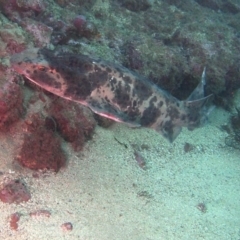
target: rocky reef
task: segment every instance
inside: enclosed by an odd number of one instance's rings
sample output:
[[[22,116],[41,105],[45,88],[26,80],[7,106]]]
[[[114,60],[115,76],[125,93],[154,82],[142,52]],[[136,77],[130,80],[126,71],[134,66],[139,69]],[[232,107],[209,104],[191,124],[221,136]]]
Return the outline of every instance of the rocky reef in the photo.
[[[93,0],[89,1],[79,0],[66,1],[62,0],[38,0],[34,1],[24,0],[16,0],[6,1],[0,0],[0,13],[0,53],[2,60],[0,64],[0,128],[1,134],[6,134],[12,131],[22,135],[16,158],[23,166],[33,169],[50,169],[57,171],[65,165],[66,157],[61,147],[62,142],[69,142],[75,151],[83,150],[84,142],[91,138],[96,121],[105,126],[110,125],[97,118],[87,109],[74,103],[57,98],[48,93],[43,92],[12,71],[7,59],[13,54],[32,47],[48,47],[55,50],[86,54],[121,64],[147,77],[160,87],[168,91],[179,99],[185,99],[190,94],[197,84],[202,71],[205,66],[207,70],[207,93],[215,95],[214,101],[216,105],[227,109],[231,109],[236,90],[240,88],[240,73],[239,69],[240,57],[240,6],[238,0],[189,1],[187,5],[185,2],[172,0],[165,1],[143,0],[139,1],[131,0]],[[28,150],[34,142],[34,149]],[[52,158],[47,154],[52,152]],[[50,161],[43,161],[46,157]]]

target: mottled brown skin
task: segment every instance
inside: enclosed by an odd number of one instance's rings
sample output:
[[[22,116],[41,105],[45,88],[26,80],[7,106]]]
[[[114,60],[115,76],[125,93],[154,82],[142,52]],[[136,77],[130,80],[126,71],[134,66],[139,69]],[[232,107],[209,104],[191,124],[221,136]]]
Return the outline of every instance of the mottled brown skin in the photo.
[[[202,123],[203,107],[209,97],[204,97],[205,74],[199,85],[190,96],[187,101],[180,101],[156,86],[147,79],[121,66],[116,65],[97,59],[93,59],[84,55],[78,55],[70,53],[56,53],[47,49],[28,51],[12,56],[11,60],[13,67],[18,73],[22,74],[31,81],[50,92],[66,99],[88,106],[91,110],[100,115],[114,120],[120,122],[124,122],[136,127],[139,126],[150,127],[163,134],[168,140],[172,142],[180,132],[183,125],[192,130]]]

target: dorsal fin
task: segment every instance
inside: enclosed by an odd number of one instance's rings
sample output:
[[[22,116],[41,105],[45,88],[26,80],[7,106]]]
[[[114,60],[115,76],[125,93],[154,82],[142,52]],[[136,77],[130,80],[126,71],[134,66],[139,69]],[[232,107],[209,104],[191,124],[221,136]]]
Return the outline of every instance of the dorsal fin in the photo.
[[[191,101],[198,100],[202,98],[204,98],[204,87],[206,83],[206,67],[204,67],[204,71],[203,69],[201,80],[198,85],[190,95],[187,99],[186,101]]]

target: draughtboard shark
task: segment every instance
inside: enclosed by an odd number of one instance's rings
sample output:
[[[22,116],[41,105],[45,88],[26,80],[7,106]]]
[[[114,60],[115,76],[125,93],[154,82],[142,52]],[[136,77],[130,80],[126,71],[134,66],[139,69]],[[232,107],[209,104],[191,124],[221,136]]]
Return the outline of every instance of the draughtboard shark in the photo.
[[[201,81],[186,101],[180,101],[165,91],[158,87],[146,78],[139,75],[122,66],[113,64],[99,59],[95,59],[85,55],[62,52],[58,53],[47,48],[39,49],[34,48],[26,50],[20,53],[12,55],[10,61],[13,68],[16,72],[23,75],[28,79],[44,89],[60,97],[77,102],[88,107],[95,113],[118,122],[122,122],[134,127],[144,126],[154,129],[165,137],[172,143],[180,132],[182,127],[187,127],[190,131],[199,126],[205,121],[208,110],[206,104],[212,95],[204,96],[205,74],[205,68],[203,71]]]

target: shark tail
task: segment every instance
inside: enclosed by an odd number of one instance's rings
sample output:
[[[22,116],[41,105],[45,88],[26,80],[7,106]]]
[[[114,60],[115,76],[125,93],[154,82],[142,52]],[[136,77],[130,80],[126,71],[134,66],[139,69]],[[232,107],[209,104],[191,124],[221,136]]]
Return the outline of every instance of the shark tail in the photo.
[[[198,85],[188,98],[184,101],[183,102],[184,107],[187,114],[187,124],[186,124],[189,130],[193,130],[194,128],[202,126],[207,120],[210,113],[213,109],[213,106],[210,106],[209,102],[210,103],[213,96],[212,94],[207,96],[204,95],[204,87],[206,84],[206,68],[204,68],[201,79],[200,83]]]
[[[204,124],[207,120],[210,113],[213,108],[209,105],[211,98],[214,96],[212,95],[205,96],[204,91],[204,87],[206,83],[205,74],[205,67],[202,74],[201,80],[199,84],[185,101],[179,101],[179,112],[181,112],[180,116],[169,120],[168,117],[165,121],[161,122],[161,126],[156,130],[159,132],[166,138],[172,143],[180,133],[183,126],[189,128],[187,129],[192,130]]]

